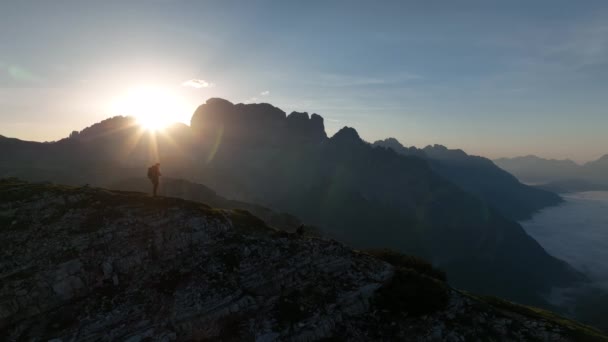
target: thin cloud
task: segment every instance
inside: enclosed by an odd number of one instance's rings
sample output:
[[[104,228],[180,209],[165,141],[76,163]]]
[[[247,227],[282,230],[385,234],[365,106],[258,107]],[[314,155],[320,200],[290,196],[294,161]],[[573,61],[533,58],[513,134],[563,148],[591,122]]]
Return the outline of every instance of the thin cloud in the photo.
[[[191,80],[183,81],[182,86],[189,87],[198,88],[196,89],[214,87],[215,85],[216,84],[200,79],[189,79]]]
[[[263,91],[259,94],[262,96],[267,96],[271,93],[270,92],[269,90],[264,90],[266,91]]]
[[[243,103],[248,104],[254,103],[258,101],[258,98],[256,97],[252,97],[244,101],[243,102]]]

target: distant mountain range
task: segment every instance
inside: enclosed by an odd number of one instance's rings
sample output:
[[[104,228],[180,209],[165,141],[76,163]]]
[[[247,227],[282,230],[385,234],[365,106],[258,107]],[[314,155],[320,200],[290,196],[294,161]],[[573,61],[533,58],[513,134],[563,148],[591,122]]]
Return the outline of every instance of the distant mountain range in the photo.
[[[563,200],[554,193],[525,185],[521,183],[512,175],[498,167],[489,159],[477,156],[470,156],[461,150],[449,149],[441,145],[426,146],[425,148],[405,147],[397,140],[393,138],[377,141],[372,145],[390,148],[400,154],[424,158],[435,172],[456,184],[465,190],[478,196],[494,207],[502,214],[515,220],[530,218],[531,214],[545,207],[558,204]]]
[[[562,160],[546,159],[531,155],[521,157],[509,158],[502,158],[494,161],[498,166],[511,173],[523,182],[533,184],[552,191],[563,192],[597,190],[604,190],[608,189],[608,153],[597,160],[580,165],[569,159]]]
[[[555,287],[567,287],[587,279],[562,261],[551,256],[513,220],[559,200],[554,194],[528,188],[494,167],[490,161],[440,147],[432,147],[404,155],[388,148],[372,145],[362,140],[355,129],[347,127],[327,138],[322,117],[316,114],[294,112],[289,115],[270,104],[234,104],[218,98],[209,100],[195,111],[190,126],[176,125],[155,135],[139,128],[131,117],[116,117],[101,122],[54,143],[35,143],[6,138],[0,138],[0,177],[15,176],[34,181],[50,181],[78,185],[87,184],[107,186],[119,184],[126,190],[133,178],[145,179],[146,167],[159,160],[164,175],[207,185],[227,198],[259,205],[292,214],[308,225],[318,227],[325,234],[358,248],[387,247],[424,257],[446,271],[455,286],[485,294],[498,295],[530,304],[545,305],[544,295]],[[188,198],[187,194],[169,191],[168,194]]]

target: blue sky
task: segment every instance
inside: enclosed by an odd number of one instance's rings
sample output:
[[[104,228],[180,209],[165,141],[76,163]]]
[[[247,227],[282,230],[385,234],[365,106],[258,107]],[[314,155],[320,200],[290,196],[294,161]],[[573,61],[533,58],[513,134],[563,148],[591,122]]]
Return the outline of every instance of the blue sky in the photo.
[[[23,1],[0,2],[0,134],[31,140],[56,140],[115,113],[110,103],[133,87],[156,84],[171,90],[183,103],[170,117],[187,122],[193,110],[208,98],[218,96],[236,102],[269,102],[288,112],[293,110],[315,112],[324,116],[329,135],[343,126],[354,126],[367,141],[393,136],[406,145],[422,146],[437,143],[493,158],[529,154],[586,161],[608,153],[608,3],[601,1],[191,1],[168,0],[134,1]],[[189,79],[205,80],[212,86],[196,88],[182,85]]]

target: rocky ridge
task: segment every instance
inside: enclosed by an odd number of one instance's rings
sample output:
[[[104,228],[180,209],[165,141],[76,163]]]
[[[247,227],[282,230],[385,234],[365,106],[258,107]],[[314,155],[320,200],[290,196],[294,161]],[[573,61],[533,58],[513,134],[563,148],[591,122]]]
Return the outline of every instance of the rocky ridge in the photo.
[[[593,329],[541,311],[500,301],[475,297],[452,289],[419,261],[407,264],[407,257],[389,258],[353,250],[335,241],[288,233],[271,228],[246,211],[214,209],[200,203],[171,198],[152,198],[139,193],[109,191],[97,188],[34,184],[10,179],[0,181],[0,333],[8,340],[102,341],[247,340],[266,341],[371,340],[463,341],[467,340],[540,340],[551,341],[606,340],[605,336]]]
[[[310,115],[306,112],[293,112],[288,115],[282,110],[267,103],[241,104],[234,104],[224,99],[218,98],[211,98],[196,109],[191,120],[191,127],[198,135],[199,139],[215,141],[222,140],[258,145],[280,145],[286,143],[320,143],[327,139],[324,127],[323,118],[317,114]]]

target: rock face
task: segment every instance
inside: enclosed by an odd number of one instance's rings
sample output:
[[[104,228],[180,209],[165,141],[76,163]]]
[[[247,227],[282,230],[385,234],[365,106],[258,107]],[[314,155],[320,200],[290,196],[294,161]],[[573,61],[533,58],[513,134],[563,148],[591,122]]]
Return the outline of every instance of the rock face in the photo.
[[[89,141],[96,139],[105,135],[109,132],[114,132],[122,130],[136,126],[137,122],[135,118],[131,117],[116,116],[116,117],[109,118],[102,121],[91,126],[86,128],[79,132],[76,131],[71,134],[69,139],[76,139],[80,140]]]
[[[328,338],[367,341],[373,340],[462,341],[480,337],[501,340],[521,340],[533,338],[550,341],[604,340],[599,332],[573,322],[539,314],[529,308],[488,301],[458,292],[420,270],[386,262],[333,241],[287,233],[267,227],[262,221],[244,211],[213,209],[200,203],[170,198],[152,198],[141,194],[20,182],[15,179],[0,182],[0,335],[10,340],[142,341],[205,340],[310,341]]]
[[[331,141],[335,144],[342,144],[347,146],[351,145],[360,144],[364,143],[355,129],[351,127],[344,127],[338,131],[335,135],[331,137]]]
[[[232,209],[240,209],[248,211],[264,221],[266,224],[285,231],[293,232],[303,224],[297,217],[283,212],[278,212],[266,207],[250,203],[227,199],[218,194],[213,190],[204,185],[191,182],[181,179],[175,179],[168,177],[162,177],[158,191],[158,194],[165,197],[172,197],[205,203],[215,208]],[[138,178],[130,178],[108,184],[107,188],[111,189],[142,192],[150,193],[151,185],[148,179]],[[306,230],[309,232],[319,230],[306,224]]]
[[[307,112],[293,112],[287,116],[287,125],[290,135],[294,138],[308,142],[320,142],[327,138],[324,127],[323,118],[317,114],[312,114],[309,119],[309,116]]]
[[[211,98],[204,104],[198,107],[191,120],[191,126],[194,132],[204,141],[228,141],[232,143],[262,145],[279,145],[288,142],[296,143],[307,142],[321,142],[327,138],[321,116],[314,114],[309,118],[308,113],[292,112],[288,117],[283,110],[266,103],[252,104],[233,104],[227,100],[216,98]]]

